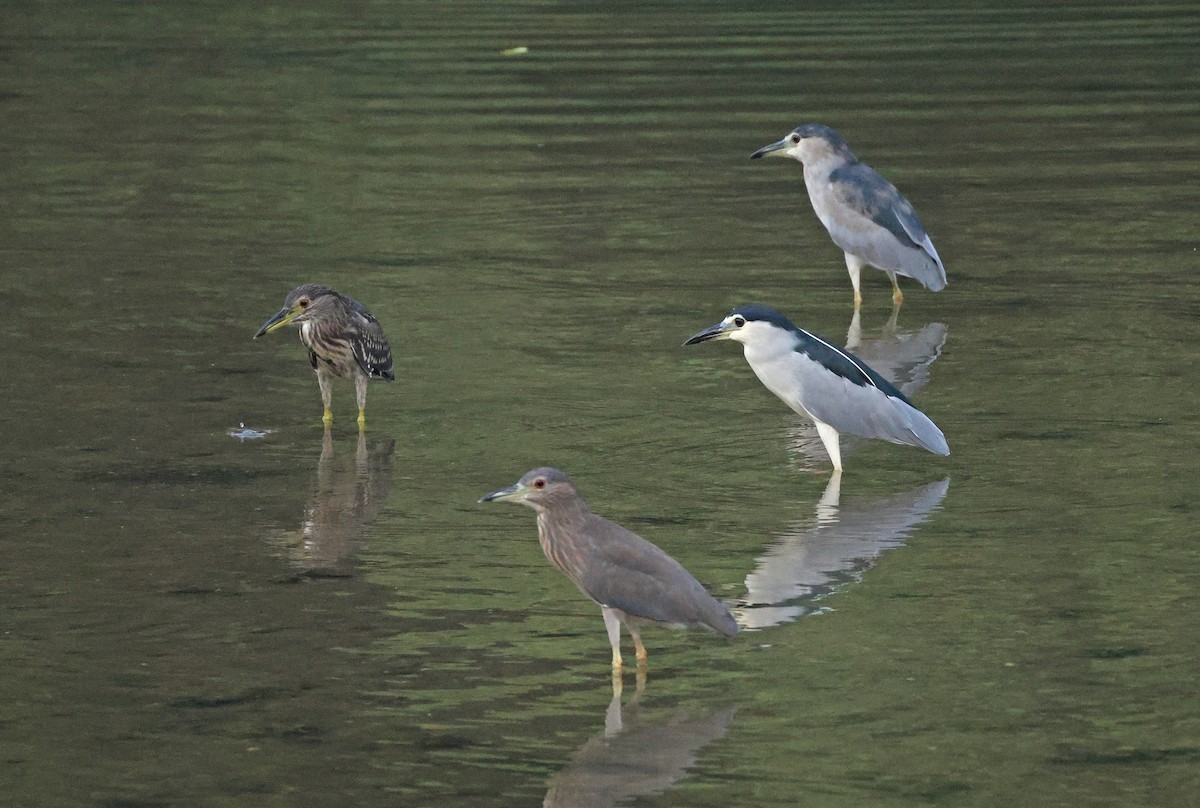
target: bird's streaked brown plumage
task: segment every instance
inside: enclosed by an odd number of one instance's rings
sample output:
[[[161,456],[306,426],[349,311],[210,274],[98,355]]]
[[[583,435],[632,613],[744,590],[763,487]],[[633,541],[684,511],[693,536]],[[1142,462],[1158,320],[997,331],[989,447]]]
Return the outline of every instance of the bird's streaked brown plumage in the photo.
[[[331,400],[331,381],[333,377],[354,379],[361,426],[365,421],[364,412],[368,379],[394,380],[392,353],[387,339],[379,322],[362,304],[322,284],[306,284],[291,290],[282,309],[261,326],[255,338],[290,324],[298,325],[301,342],[308,348],[312,367],[316,371],[324,405],[323,420],[328,424],[332,421]]]

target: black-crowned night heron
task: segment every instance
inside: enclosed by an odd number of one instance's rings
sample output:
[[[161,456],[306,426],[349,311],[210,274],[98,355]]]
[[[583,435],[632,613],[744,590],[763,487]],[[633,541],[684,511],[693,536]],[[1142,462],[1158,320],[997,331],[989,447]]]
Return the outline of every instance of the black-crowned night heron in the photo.
[[[365,424],[365,403],[369,379],[394,380],[392,353],[387,339],[380,324],[370,312],[358,302],[322,284],[305,284],[294,289],[287,295],[283,308],[261,326],[254,338],[270,333],[288,325],[297,325],[301,341],[309,350],[311,365],[316,373],[324,407],[323,420],[326,425],[332,423],[331,386],[333,377],[354,378],[359,411],[358,420],[360,427]]]
[[[537,468],[525,474],[517,483],[485,495],[478,502],[511,501],[526,505],[536,510],[539,542],[547,559],[577,585],[582,593],[600,605],[612,650],[612,667],[618,671],[623,665],[620,650],[620,625],[624,625],[634,640],[637,660],[643,665],[648,657],[640,636],[640,626],[647,623],[705,626],[729,638],[737,634],[739,628],[727,608],[708,594],[704,587],[680,564],[655,545],[611,521],[592,513],[568,475],[554,468]]]
[[[842,470],[838,433],[843,432],[920,447],[939,455],[950,454],[944,435],[930,419],[914,407],[898,389],[856,357],[816,335],[797,327],[781,313],[767,306],[749,305],[736,308],[724,319],[687,340],[684,345],[719,339],[731,339],[743,343],[745,358],[762,383],[796,412],[812,419],[837,472]]]
[[[899,305],[904,299],[895,276],[909,276],[936,293],[946,286],[945,270],[940,258],[913,207],[894,186],[873,169],[859,161],[846,142],[835,130],[821,124],[806,124],[798,127],[782,139],[753,153],[751,159],[771,155],[792,157],[802,163],[805,183],[815,212],[836,245],[842,249],[853,287],[855,308],[861,304],[860,275],[862,267],[869,265],[883,270],[892,282],[894,304]]]

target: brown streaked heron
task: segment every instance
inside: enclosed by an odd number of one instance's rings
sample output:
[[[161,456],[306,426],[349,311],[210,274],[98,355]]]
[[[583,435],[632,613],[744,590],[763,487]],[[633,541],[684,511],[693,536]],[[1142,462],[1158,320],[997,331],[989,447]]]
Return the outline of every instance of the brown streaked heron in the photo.
[[[621,670],[620,635],[623,624],[634,640],[638,665],[645,665],[648,655],[639,635],[641,626],[648,623],[705,626],[727,637],[735,637],[739,628],[727,608],[712,597],[686,569],[658,547],[612,521],[593,514],[570,478],[559,469],[544,467],[529,471],[516,483],[483,496],[478,502],[512,501],[536,510],[539,542],[547,559],[579,588],[582,593],[600,605],[612,651],[613,670]]]
[[[365,403],[369,379],[394,380],[392,353],[387,339],[379,322],[362,304],[322,284],[305,284],[290,291],[281,309],[261,326],[254,339],[289,325],[297,325],[301,342],[308,348],[312,367],[316,373],[324,407],[323,421],[327,426],[332,423],[331,389],[333,377],[354,379],[359,413],[357,421],[362,428],[365,424]]]
[[[711,340],[731,339],[743,344],[745,358],[762,384],[796,412],[813,420],[836,471],[842,471],[839,436],[840,431],[918,447],[943,456],[950,452],[942,431],[907,399],[904,394],[860,359],[817,335],[797,327],[779,311],[762,305],[739,306],[720,322],[687,339],[684,346]]]
[[[819,124],[806,124],[798,127],[782,139],[753,153],[751,159],[774,155],[792,157],[803,164],[803,176],[814,211],[836,245],[842,249],[853,287],[855,309],[861,305],[860,274],[863,266],[873,266],[886,272],[893,286],[893,303],[898,306],[904,301],[896,275],[910,277],[936,293],[947,285],[944,266],[911,203],[889,182],[872,168],[860,162],[843,138],[832,128]]]

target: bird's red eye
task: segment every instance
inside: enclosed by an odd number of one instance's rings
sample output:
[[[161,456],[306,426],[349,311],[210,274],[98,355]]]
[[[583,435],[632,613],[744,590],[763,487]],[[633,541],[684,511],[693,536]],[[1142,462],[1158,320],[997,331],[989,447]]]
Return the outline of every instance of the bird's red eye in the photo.
[[[798,144],[801,138],[798,134],[792,134],[790,138],[791,143]]]
[[[299,306],[303,309],[308,307],[310,301],[306,298],[302,298],[299,302]]]
[[[544,488],[546,484],[546,480],[540,478],[534,481],[534,488],[540,489]]]
[[[733,321],[735,326],[739,328],[744,326],[746,321],[742,316],[736,316]]]

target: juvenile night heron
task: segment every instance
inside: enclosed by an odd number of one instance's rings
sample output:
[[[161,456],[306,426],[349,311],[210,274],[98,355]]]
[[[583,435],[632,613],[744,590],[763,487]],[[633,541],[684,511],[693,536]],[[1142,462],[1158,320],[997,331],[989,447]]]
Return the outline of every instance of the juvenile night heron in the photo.
[[[685,568],[658,547],[617,524],[592,513],[570,478],[561,470],[542,467],[528,472],[516,483],[483,496],[478,502],[511,501],[526,505],[536,510],[539,542],[547,559],[576,584],[582,593],[600,605],[612,650],[612,667],[621,669],[620,628],[624,624],[634,641],[638,664],[646,664],[647,654],[640,637],[640,627],[647,623],[705,626],[729,638],[737,634],[739,628],[727,608],[713,598]]]
[[[392,353],[387,339],[380,324],[370,312],[358,302],[322,284],[305,284],[294,289],[287,295],[283,308],[261,326],[254,338],[270,333],[288,325],[298,325],[301,342],[309,349],[311,364],[316,373],[324,405],[323,420],[327,426],[332,422],[331,387],[333,377],[354,378],[359,411],[358,420],[360,427],[365,426],[365,401],[369,379],[394,380]]]
[[[842,470],[839,435],[840,431],[920,447],[939,455],[950,454],[944,435],[930,419],[914,407],[904,394],[855,356],[816,335],[797,327],[779,311],[758,304],[736,307],[725,319],[688,339],[684,345],[728,338],[743,343],[745,358],[762,383],[793,410],[812,419],[837,472]]]
[[[855,308],[861,305],[860,274],[863,267],[869,265],[884,270],[893,285],[893,303],[898,306],[904,298],[895,276],[900,275],[912,278],[933,291],[941,291],[947,283],[943,264],[913,207],[894,186],[872,168],[860,162],[843,138],[832,128],[818,124],[805,124],[797,128],[784,138],[753,153],[751,159],[771,155],[792,157],[802,163],[806,187],[815,212],[836,245],[842,249],[853,287]]]

